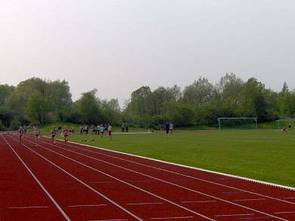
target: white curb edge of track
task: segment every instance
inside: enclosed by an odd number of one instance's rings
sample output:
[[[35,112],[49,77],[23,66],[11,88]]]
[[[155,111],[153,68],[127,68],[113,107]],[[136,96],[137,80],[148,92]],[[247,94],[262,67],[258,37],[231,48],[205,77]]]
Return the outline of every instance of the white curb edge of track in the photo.
[[[194,169],[192,170],[197,170],[214,174],[216,174],[239,179],[252,182],[266,185],[280,188],[288,190],[295,191],[295,188],[293,187],[273,183],[259,180],[254,179],[240,176],[224,173],[206,169],[184,165],[176,163],[165,161],[153,158],[147,157],[142,156],[129,153],[122,152],[118,151],[91,145],[87,144],[80,143],[71,141],[68,142],[71,143],[89,147],[106,151],[111,152],[117,153],[129,156],[136,157],[149,160],[167,164],[169,164],[185,168]],[[63,141],[62,139],[58,139],[56,140]],[[48,138],[50,138],[47,136],[43,136]]]

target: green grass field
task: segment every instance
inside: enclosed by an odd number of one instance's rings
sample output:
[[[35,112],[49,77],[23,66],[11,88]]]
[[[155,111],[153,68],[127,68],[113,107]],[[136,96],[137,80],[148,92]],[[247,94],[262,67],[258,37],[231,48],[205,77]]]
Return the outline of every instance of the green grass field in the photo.
[[[277,130],[258,130],[189,130],[176,131],[173,135],[167,135],[162,132],[157,132],[150,134],[143,134],[139,135],[129,134],[122,135],[118,134],[114,134],[111,141],[106,136],[102,138],[96,135],[72,135],[69,140],[119,151],[153,158],[171,162],[232,174],[295,187],[295,131],[289,131],[287,134]],[[45,128],[45,133],[49,130]]]

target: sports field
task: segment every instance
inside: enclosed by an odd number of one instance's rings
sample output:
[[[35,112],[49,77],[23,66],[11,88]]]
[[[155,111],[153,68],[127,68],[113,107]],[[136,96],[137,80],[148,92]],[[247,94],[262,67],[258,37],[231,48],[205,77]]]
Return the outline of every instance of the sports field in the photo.
[[[284,133],[278,130],[261,129],[261,130],[194,130],[187,131],[185,130],[177,131],[171,135],[167,135],[162,132],[157,132],[150,134],[114,134],[111,141],[107,138],[94,135],[73,135],[70,139],[77,142],[84,143],[106,148],[167,161],[222,172],[251,178],[274,183],[295,187],[295,131],[291,131]]]

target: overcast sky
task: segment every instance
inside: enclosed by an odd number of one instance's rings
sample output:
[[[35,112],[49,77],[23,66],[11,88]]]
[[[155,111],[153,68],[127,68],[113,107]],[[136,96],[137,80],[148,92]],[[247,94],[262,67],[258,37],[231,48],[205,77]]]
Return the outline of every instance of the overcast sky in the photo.
[[[64,79],[69,82],[74,99],[78,98],[82,92],[97,88],[99,98],[119,98],[121,105],[129,96],[132,91],[143,85],[149,85],[153,89],[159,86],[172,86],[177,83],[182,88],[202,76],[207,77],[211,82],[216,82],[227,72],[233,72],[245,80],[251,77],[256,77],[268,87],[278,90],[282,87],[283,82],[287,81],[290,88],[295,88],[295,0],[290,0],[0,0],[0,84],[6,83],[16,85],[21,81],[34,76],[50,80]]]

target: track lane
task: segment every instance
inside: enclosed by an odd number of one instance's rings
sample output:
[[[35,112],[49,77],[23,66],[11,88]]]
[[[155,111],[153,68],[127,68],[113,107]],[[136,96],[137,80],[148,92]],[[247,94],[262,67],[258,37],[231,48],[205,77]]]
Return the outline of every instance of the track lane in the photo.
[[[5,138],[15,151],[19,154],[29,167],[36,175],[50,193],[56,200],[64,211],[67,213],[71,220],[95,220],[99,219],[106,220],[142,220],[123,208],[121,208],[112,201],[100,194],[95,189],[94,191],[89,188],[69,174],[55,166],[34,153],[29,146],[20,145],[16,139],[9,137]],[[61,219],[51,219],[54,220],[63,220]]]
[[[185,166],[181,166],[169,163],[159,161],[155,160],[146,159],[139,156],[133,156],[129,154],[119,152],[98,147],[96,148],[81,144],[71,143],[71,147],[75,148],[104,157],[108,157],[112,159],[118,159],[122,161],[143,166],[164,172],[170,173],[181,176],[201,181],[208,184],[213,184],[219,186],[225,187],[230,189],[237,190],[247,193],[251,193],[260,197],[264,197],[282,202],[288,203],[295,206],[295,191],[270,185],[253,182],[246,180],[224,175],[208,171],[204,171],[197,169],[193,169]],[[48,139],[42,140],[48,143]],[[63,145],[61,141],[59,145]],[[258,186],[263,188],[257,188],[257,186]]]
[[[23,164],[22,159],[16,154],[13,151],[6,142],[2,135],[0,135],[0,221],[23,220],[29,220],[33,221],[42,220],[46,221],[57,220],[68,220],[66,214],[62,214],[54,203],[54,199],[50,199],[51,196],[47,194],[42,184],[26,166],[26,164]]]
[[[274,220],[288,220],[283,218],[270,213],[269,213],[244,206],[244,205],[228,201],[214,196],[190,189],[174,183],[157,178],[145,175],[145,174],[136,172],[135,174],[140,175],[144,175],[146,180],[148,176],[148,178],[153,178],[153,181],[145,182],[139,182],[142,177],[140,178],[135,176],[131,178],[131,179],[135,181],[136,185],[140,185],[146,189],[157,192],[159,187],[159,182],[155,182],[155,180],[161,182],[162,188],[167,189],[168,186],[164,184],[173,184],[173,187],[170,186],[168,192],[163,194],[169,194],[164,197],[172,197],[170,192],[173,192],[173,195],[180,196],[185,196],[185,195],[201,199],[198,203],[196,200],[186,198],[186,206],[196,209],[196,204],[198,209],[205,213],[214,214],[214,209],[217,211],[225,211],[225,214],[216,214],[215,218],[217,217],[221,220],[230,220],[234,216],[260,216],[264,216],[265,220],[271,218]],[[128,175],[130,180],[130,175],[131,170],[127,171],[130,173],[122,172],[123,169],[128,170],[122,166],[119,174],[115,174],[114,172],[118,172],[118,165],[115,171],[111,171],[111,169],[107,168],[108,172],[114,173],[115,176],[120,177],[120,179],[124,179]],[[204,205],[204,201],[209,201],[207,197],[215,199],[218,203]],[[93,161],[96,160],[96,162],[92,162],[91,165],[94,169],[97,164],[97,159],[92,159]],[[91,161],[91,157],[83,156],[82,159],[87,157],[87,166]],[[80,160],[81,162],[81,153],[76,153],[80,156],[75,156],[76,160]],[[103,160],[100,160],[99,166],[102,167]],[[61,154],[66,154],[63,152],[57,151]],[[74,158],[74,157],[72,152],[71,158]],[[185,184],[188,180],[183,180]],[[190,201],[192,205],[187,205]],[[109,167],[112,164],[107,163]],[[203,199],[199,196],[202,195]],[[190,190],[190,193],[186,192]],[[63,151],[68,151],[67,149]],[[138,179],[137,181],[134,180]]]
[[[275,216],[279,216],[285,219],[295,220],[294,205],[295,193],[294,191],[277,187],[261,184],[219,175],[215,175],[221,180],[231,179],[232,183],[230,184],[234,184],[234,180],[237,180],[237,183],[242,182],[245,187],[248,182],[249,186],[258,186],[258,190],[267,189],[263,191],[268,191],[266,195],[248,190],[244,190],[239,187],[233,187],[232,185],[220,184],[210,180],[206,181],[205,178],[199,178],[191,175],[183,174],[179,172],[171,171],[153,166],[131,161],[131,160],[125,160],[130,156],[118,153],[115,153],[116,157],[110,156],[108,158],[108,154],[102,154],[99,152],[109,152],[102,150],[97,150],[93,149],[91,156],[97,158],[99,154],[103,159],[116,164],[139,171],[143,171],[148,174],[158,177],[167,176],[167,172],[170,177],[169,179],[179,184],[187,187],[191,189],[199,189],[199,187],[204,187],[203,191],[212,192],[212,187],[220,192],[213,191],[215,195],[236,203],[265,212],[269,213]],[[70,146],[72,151],[74,147],[80,151],[87,152],[91,152],[86,147],[75,144]],[[153,161],[131,156],[133,159],[148,161],[151,165]],[[203,174],[209,175],[209,172],[200,171]],[[195,172],[195,170],[184,168],[180,168]],[[189,178],[182,180],[176,177]],[[159,164],[167,166],[164,162]],[[113,155],[113,151],[108,153]],[[180,166],[171,166],[177,168]],[[155,170],[152,172],[149,170],[151,169]],[[216,174],[210,174],[211,177]],[[122,161],[119,163],[115,160]],[[160,163],[155,161],[155,164]],[[273,197],[269,194],[275,195]],[[63,145],[61,142],[59,145]],[[200,172],[197,169],[196,172]],[[163,173],[159,173],[160,170]]]
[[[134,214],[135,214],[144,220],[162,219],[169,217],[172,219],[172,217],[187,220],[189,216],[191,220],[215,220],[205,216],[197,212],[159,196],[159,195],[149,192],[145,190],[129,184],[98,169],[95,172],[86,167],[81,165],[81,163],[73,163],[72,159],[68,159],[44,148],[34,144],[33,140],[25,140],[23,143],[27,148],[45,160],[51,162],[64,170],[69,171],[73,176],[78,177],[86,184],[92,186],[92,188],[100,191],[110,198],[114,199]],[[16,141],[15,136],[10,138]],[[33,148],[28,147],[33,145]]]

